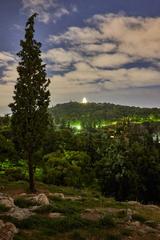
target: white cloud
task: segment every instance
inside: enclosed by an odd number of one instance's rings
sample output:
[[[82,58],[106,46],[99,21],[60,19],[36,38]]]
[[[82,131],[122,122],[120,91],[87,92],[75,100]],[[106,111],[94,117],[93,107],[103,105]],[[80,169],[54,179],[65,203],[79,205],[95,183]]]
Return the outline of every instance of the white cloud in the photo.
[[[100,31],[99,33],[96,29],[88,27],[83,28],[75,27],[70,27],[68,31],[63,34],[57,35],[52,35],[49,37],[49,41],[57,44],[62,42],[66,42],[71,44],[74,45],[84,44],[97,43],[101,36]]]
[[[70,50],[68,50],[68,51],[62,48],[53,48],[55,49],[51,49],[44,53],[43,54],[43,58],[51,62],[58,63],[67,63],[65,64],[69,65],[74,62],[76,62],[82,60],[82,58],[80,54],[74,51]]]
[[[17,65],[17,61],[16,56],[8,52],[0,52],[0,67],[2,68],[1,72],[2,71],[0,79],[2,83],[10,82],[15,81],[17,77],[17,73],[16,69]]]
[[[95,55],[97,53],[103,53],[101,52],[105,53],[114,51],[116,49],[116,45],[112,43],[102,43],[98,44],[81,44],[79,47],[80,51],[82,51],[88,54],[89,55]]]
[[[116,43],[118,52],[143,58],[160,58],[160,50],[159,46],[160,38],[160,17],[154,18],[130,17],[120,15],[110,14],[104,15],[96,15],[91,18],[86,22],[92,26],[80,28],[81,27],[71,27],[63,34],[50,36],[49,40],[54,43],[68,42],[68,44],[75,45],[90,44],[99,45],[99,49],[100,47],[101,43],[103,47],[104,42],[109,42]]]
[[[69,72],[63,75],[53,76],[52,79],[56,85],[56,92],[58,87],[59,88],[64,90],[64,92],[68,90],[68,95],[70,91],[77,91],[92,92],[90,91],[96,92],[101,90],[102,88],[110,90],[143,87],[147,87],[152,86],[159,85],[160,81],[160,76],[158,71],[152,68],[133,68],[127,69],[123,68],[111,70],[103,70],[96,68],[91,67],[89,64],[80,62],[75,64],[75,70]]]
[[[8,83],[11,82],[15,82],[18,76],[17,69],[16,70],[17,66],[17,63],[15,62],[16,63],[9,64],[8,63],[3,71],[3,73],[1,79],[1,80]]]
[[[129,16],[110,14],[105,15],[95,15],[86,22],[90,26],[81,27],[70,27],[64,34],[54,35],[50,36],[49,41],[55,44],[67,43],[67,48],[61,49],[61,54],[63,51],[64,57],[64,62],[62,56],[54,54],[54,61],[60,65],[66,63],[69,67],[72,62],[72,70],[68,69],[68,73],[53,77],[53,78],[56,83],[60,79],[70,85],[73,80],[75,86],[74,90],[79,89],[79,84],[83,90],[87,89],[89,92],[89,84],[93,91],[98,91],[103,88],[112,90],[119,89],[134,88],[154,86],[160,86],[160,78],[158,57],[160,59],[160,50],[159,46],[160,40],[160,18],[127,17]],[[133,63],[132,67],[125,68],[123,65]],[[144,62],[150,63],[150,67],[143,67]],[[73,57],[78,54],[77,63]],[[141,67],[136,63],[137,61],[142,63]],[[106,68],[113,68],[110,70],[106,70]]]
[[[144,58],[160,58],[160,50],[159,46],[160,38],[160,17],[154,18],[131,17],[124,16],[111,14],[104,15],[96,15],[88,21],[97,26],[101,33],[102,38],[108,40],[114,41],[118,43],[118,47],[119,51],[128,54]]]
[[[125,54],[117,53],[113,54],[103,54],[95,55],[94,57],[90,58],[90,62],[93,66],[102,68],[109,67],[120,67],[122,65],[133,62],[136,60],[134,57],[131,57]]]
[[[14,81],[16,81],[18,75],[16,70],[17,64],[16,56],[8,52],[0,52],[0,65],[1,69],[0,84],[0,111],[3,112],[8,112],[8,110],[6,106],[10,103],[12,98],[14,86]]]
[[[75,12],[75,8],[70,7],[67,9],[56,0],[22,0],[23,8],[24,12],[29,13],[27,14],[32,14],[35,12],[36,12],[40,15],[38,17],[39,21],[40,21],[46,24],[47,23],[50,21],[53,21],[54,23],[63,16],[71,14],[69,13],[71,12]]]
[[[8,52],[3,51],[1,52],[0,53],[0,64],[2,64],[6,65],[6,63],[15,61],[15,56],[12,54]]]

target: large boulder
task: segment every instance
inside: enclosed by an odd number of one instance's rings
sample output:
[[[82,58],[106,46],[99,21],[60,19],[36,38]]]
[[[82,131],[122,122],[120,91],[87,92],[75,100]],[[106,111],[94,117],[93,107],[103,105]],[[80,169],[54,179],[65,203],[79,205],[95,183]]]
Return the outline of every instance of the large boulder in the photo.
[[[65,197],[63,193],[49,193],[49,197],[54,198],[64,199]]]
[[[43,193],[37,195],[35,195],[31,197],[27,198],[34,203],[36,204],[34,205],[49,205],[49,201],[47,196]]]
[[[9,197],[10,196],[5,195],[2,193],[0,193],[0,204],[4,205],[5,207],[10,208],[15,207],[14,201],[13,198]]]
[[[9,222],[5,223],[1,220],[0,221],[0,240],[12,240],[15,234],[19,232],[18,231],[14,224],[10,223]]]
[[[9,212],[6,213],[6,215],[13,217],[19,220],[27,219],[28,218],[33,215],[35,214],[30,210],[31,209],[25,208],[14,207],[10,209]]]

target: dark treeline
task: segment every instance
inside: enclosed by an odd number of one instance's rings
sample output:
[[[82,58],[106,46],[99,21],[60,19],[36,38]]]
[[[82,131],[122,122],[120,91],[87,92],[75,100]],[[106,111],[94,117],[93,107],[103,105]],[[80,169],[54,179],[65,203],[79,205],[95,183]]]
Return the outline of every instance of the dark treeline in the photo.
[[[70,103],[58,104],[52,108],[50,110],[54,117],[56,123],[67,123],[71,121],[80,121],[83,126],[83,122],[88,122],[97,124],[102,121],[107,120],[117,120],[121,119],[125,117],[131,117],[134,121],[147,118],[152,120],[155,119],[160,119],[160,109],[156,108],[145,108],[117,105],[109,103],[90,103],[84,104],[76,102],[68,102]]]
[[[42,181],[48,184],[62,185],[67,186],[73,186],[78,188],[89,187],[99,189],[105,196],[112,196],[119,200],[138,200],[145,203],[151,202],[155,203],[160,202],[160,141],[159,136],[160,128],[160,124],[149,123],[137,124],[133,123],[126,118],[122,121],[118,121],[116,125],[97,129],[93,128],[88,129],[84,129],[78,132],[68,127],[60,128],[55,128],[51,121],[44,139],[43,144],[35,154],[34,156],[36,180]],[[3,122],[1,116],[0,139],[0,174],[7,176],[9,180],[28,180],[27,164],[23,159],[21,153],[17,151],[18,147],[13,142],[14,137],[7,117]]]

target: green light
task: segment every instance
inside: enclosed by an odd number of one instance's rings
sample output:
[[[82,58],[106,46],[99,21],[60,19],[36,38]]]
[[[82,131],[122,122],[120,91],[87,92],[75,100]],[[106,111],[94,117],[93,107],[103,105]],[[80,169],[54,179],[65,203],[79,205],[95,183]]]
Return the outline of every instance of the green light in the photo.
[[[81,126],[79,125],[74,126],[79,130],[81,130]]]
[[[73,122],[70,124],[71,128],[76,128],[77,130],[81,130],[82,129],[81,125],[79,121],[74,121],[76,122]]]

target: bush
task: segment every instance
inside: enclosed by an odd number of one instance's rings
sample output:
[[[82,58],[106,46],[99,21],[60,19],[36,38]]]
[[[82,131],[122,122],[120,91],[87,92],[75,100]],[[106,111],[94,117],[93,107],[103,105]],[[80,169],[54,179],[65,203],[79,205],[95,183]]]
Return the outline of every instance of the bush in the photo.
[[[142,223],[143,223],[148,220],[143,216],[139,214],[133,214],[133,217],[132,215],[133,220],[138,221]]]
[[[31,206],[34,206],[36,204],[34,202],[28,199],[26,199],[23,197],[18,197],[20,198],[16,198],[14,201],[15,205],[21,208],[27,208]]]
[[[108,215],[105,215],[102,219],[101,218],[99,222],[100,226],[104,227],[108,226],[106,227],[114,227],[116,225],[114,220],[112,216]]]
[[[10,209],[9,208],[2,204],[0,204],[0,213],[6,212]]]
[[[8,176],[9,181],[10,180],[17,181],[22,180],[26,180],[26,177],[24,173],[23,174],[23,169],[19,167],[15,168],[14,166],[14,168],[10,168],[5,170],[5,175]]]

